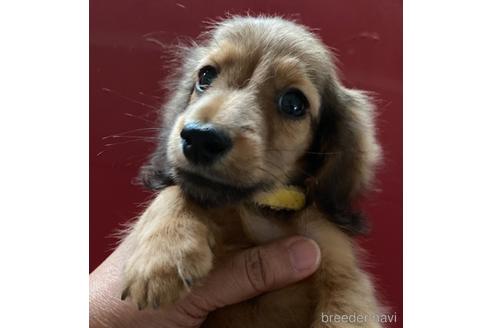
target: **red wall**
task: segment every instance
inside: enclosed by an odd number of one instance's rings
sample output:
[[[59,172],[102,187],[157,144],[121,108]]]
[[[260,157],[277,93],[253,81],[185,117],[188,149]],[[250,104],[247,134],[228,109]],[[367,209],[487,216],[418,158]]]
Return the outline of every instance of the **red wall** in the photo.
[[[233,1],[219,0],[201,1],[181,0],[177,1],[150,0],[144,1],[92,0],[90,4],[90,265],[91,271],[107,256],[115,240],[111,235],[124,223],[138,214],[144,201],[151,195],[132,183],[139,167],[152,148],[151,140],[152,130],[132,130],[153,127],[153,120],[163,94],[158,84],[166,75],[165,63],[167,59],[156,44],[146,41],[146,36],[151,36],[164,43],[173,43],[180,37],[195,37],[203,30],[203,20],[220,17],[226,13],[243,13],[249,10],[253,13],[279,14],[297,18],[304,24],[317,29],[323,40],[336,51],[345,83],[350,86],[375,92],[379,111],[378,121],[379,135],[385,154],[384,164],[378,175],[377,191],[363,203],[374,227],[369,237],[361,239],[361,243],[368,251],[367,260],[383,299],[398,315],[398,323],[391,327],[401,327],[402,323],[402,20],[402,1],[389,0],[301,1],[264,0],[258,1]],[[122,133],[128,133],[123,137],[113,137]]]

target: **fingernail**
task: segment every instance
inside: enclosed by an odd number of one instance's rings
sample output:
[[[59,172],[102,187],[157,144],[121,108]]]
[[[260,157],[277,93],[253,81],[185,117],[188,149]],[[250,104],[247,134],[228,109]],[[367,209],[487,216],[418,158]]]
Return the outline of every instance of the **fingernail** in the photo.
[[[303,271],[317,267],[320,259],[320,250],[317,244],[313,240],[305,238],[301,238],[297,240],[288,247],[290,255],[291,262],[294,268],[298,271]]]

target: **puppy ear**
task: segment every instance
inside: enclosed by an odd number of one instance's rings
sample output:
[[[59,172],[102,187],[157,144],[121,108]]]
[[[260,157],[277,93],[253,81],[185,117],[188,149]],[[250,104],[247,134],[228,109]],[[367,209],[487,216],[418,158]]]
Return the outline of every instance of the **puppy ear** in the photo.
[[[141,167],[139,177],[139,182],[148,189],[156,191],[175,184],[171,176],[167,171],[165,163],[165,150],[161,153],[160,145],[153,154],[147,164],[145,164]]]
[[[360,91],[350,90],[337,85],[337,91],[323,99],[322,111],[308,163],[314,163],[310,171],[314,173],[314,179],[308,186],[310,196],[318,206],[322,210],[329,214],[331,220],[345,230],[354,234],[367,232],[367,226],[364,217],[352,209],[352,203],[359,194],[370,186],[376,166],[381,156],[380,147],[375,137],[374,117],[374,108],[368,96]]]

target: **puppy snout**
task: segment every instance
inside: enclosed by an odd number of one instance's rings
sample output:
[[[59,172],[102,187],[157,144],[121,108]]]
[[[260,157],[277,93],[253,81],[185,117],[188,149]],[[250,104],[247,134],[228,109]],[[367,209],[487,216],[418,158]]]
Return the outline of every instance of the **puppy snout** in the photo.
[[[185,157],[194,164],[205,165],[209,165],[228,152],[232,146],[232,139],[223,131],[210,124],[190,123],[185,125],[180,134],[182,141],[182,147]]]

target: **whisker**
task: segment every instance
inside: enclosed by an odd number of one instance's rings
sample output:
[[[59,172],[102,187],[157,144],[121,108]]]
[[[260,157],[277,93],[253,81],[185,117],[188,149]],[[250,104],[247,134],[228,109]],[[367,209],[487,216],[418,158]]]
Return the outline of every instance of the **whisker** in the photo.
[[[131,113],[125,112],[124,114],[125,116],[138,119],[147,123],[155,124],[155,122],[148,119],[146,119],[142,117],[135,115]]]
[[[137,154],[139,155],[130,156],[124,159],[124,165],[125,167],[129,167],[136,164],[140,164],[137,166],[140,166],[143,161],[148,157],[146,154]]]
[[[111,137],[114,136],[121,136],[136,132],[149,132],[160,131],[160,128],[139,128],[141,129],[136,129],[120,132],[116,133],[112,135],[108,135],[101,138],[103,139],[106,139]]]
[[[107,136],[100,139],[105,140],[106,140],[110,138],[114,139],[121,138],[126,138],[131,139],[131,138],[135,139],[148,140],[160,140],[160,138],[159,137],[145,136],[140,136],[134,135],[136,136],[130,135],[110,135],[112,136]]]
[[[149,97],[157,100],[161,100],[161,97],[153,95],[147,94],[141,91],[139,91],[139,94],[143,96]]]
[[[134,99],[122,95],[108,88],[102,88],[103,91],[113,94],[121,98],[122,99],[138,104],[144,107],[146,107],[155,110],[160,110],[160,108],[155,106],[150,105]]]
[[[144,37],[147,42],[155,44],[159,46],[163,50],[168,50],[169,46],[164,43],[161,41],[151,36],[147,36],[150,34],[146,34],[148,35],[144,35]]]
[[[142,142],[142,141],[151,143],[154,141],[138,140],[125,140],[127,141],[123,141],[115,143],[110,143],[104,144],[105,147],[109,147],[114,146],[126,144],[136,142]]]

